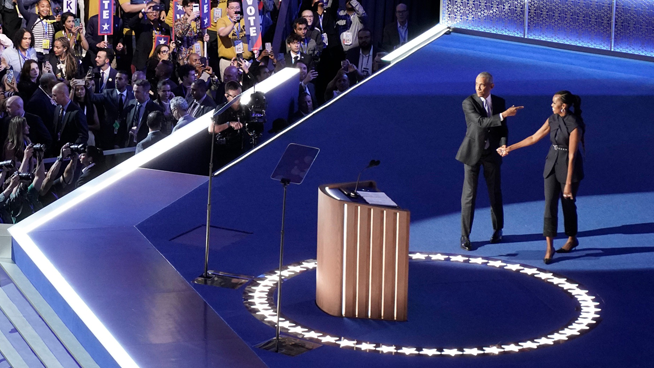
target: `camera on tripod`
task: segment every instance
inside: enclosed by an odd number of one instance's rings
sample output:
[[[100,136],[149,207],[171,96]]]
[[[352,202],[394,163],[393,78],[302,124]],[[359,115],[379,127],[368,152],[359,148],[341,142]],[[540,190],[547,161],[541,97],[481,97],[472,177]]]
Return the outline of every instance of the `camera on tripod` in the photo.
[[[255,92],[250,96],[250,100],[248,104],[249,112],[248,118],[244,126],[247,133],[251,138],[251,142],[253,146],[256,145],[257,139],[263,134],[264,126],[267,120],[266,113],[267,102],[264,93],[260,92]]]

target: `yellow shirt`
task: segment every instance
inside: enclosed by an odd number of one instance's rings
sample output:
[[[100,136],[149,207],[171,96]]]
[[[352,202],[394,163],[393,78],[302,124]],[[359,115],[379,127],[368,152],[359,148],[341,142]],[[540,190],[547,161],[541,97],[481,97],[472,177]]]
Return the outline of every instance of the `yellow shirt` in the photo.
[[[236,52],[234,46],[233,39],[239,38],[243,43],[243,59],[251,59],[253,55],[248,49],[247,38],[245,35],[245,27],[244,29],[245,22],[242,18],[239,23],[239,37],[236,37],[236,25],[232,30],[228,36],[222,37],[218,34],[218,51],[219,57],[230,60],[236,57]],[[232,23],[230,19],[225,15],[217,21],[216,26],[217,30],[221,28],[230,26]]]
[[[227,0],[220,0],[217,8],[212,9],[210,13],[211,19],[211,23],[207,30],[212,31],[217,31],[216,23],[221,16],[226,13]],[[173,4],[172,1],[170,7],[168,14],[166,16],[165,23],[169,25],[172,30],[173,26],[173,17],[174,13]],[[219,13],[220,17],[214,19],[214,15],[216,15],[215,9],[220,9]],[[179,3],[180,4],[183,2],[180,0]]]

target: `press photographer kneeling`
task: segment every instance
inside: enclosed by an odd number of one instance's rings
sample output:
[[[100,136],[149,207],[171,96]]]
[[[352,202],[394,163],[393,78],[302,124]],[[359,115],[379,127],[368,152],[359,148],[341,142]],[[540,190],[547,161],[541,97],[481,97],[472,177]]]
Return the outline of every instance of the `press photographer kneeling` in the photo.
[[[4,223],[16,223],[39,210],[43,207],[39,199],[39,194],[45,175],[43,159],[43,155],[45,147],[39,144],[29,144],[22,153],[22,161],[19,169],[15,172],[14,165],[14,160],[9,160],[0,162],[0,179],[4,184],[4,189],[0,196],[0,217]],[[5,180],[10,173],[13,173],[6,183]]]
[[[60,154],[48,172],[41,188],[41,195],[43,203],[49,203],[92,180],[103,172],[101,166],[104,156],[102,150],[94,146],[86,146],[82,144],[78,145],[67,143],[60,149]],[[59,175],[64,159],[71,159],[61,175]],[[78,161],[82,165],[81,170],[77,170]]]

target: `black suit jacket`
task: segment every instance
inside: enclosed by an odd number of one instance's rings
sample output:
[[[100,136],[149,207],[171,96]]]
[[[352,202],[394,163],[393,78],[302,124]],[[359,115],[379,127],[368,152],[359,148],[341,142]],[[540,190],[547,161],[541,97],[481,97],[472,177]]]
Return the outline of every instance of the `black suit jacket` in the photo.
[[[134,96],[132,90],[126,89],[126,100],[124,101],[122,115],[119,109],[119,92],[115,89],[106,89],[101,93],[90,94],[90,98],[92,102],[101,104],[104,108],[104,118],[101,122],[101,126],[102,148],[112,148],[115,146],[122,146],[126,139],[125,135],[127,130],[125,120],[126,112],[126,108],[130,101],[134,100]],[[114,128],[117,124],[118,128]]]
[[[214,101],[211,96],[208,95],[201,101],[199,109],[192,115],[194,118],[198,118],[215,109],[216,105]],[[192,103],[189,107],[190,112],[192,112],[193,107]]]
[[[111,68],[110,67],[109,74],[107,81],[103,90],[108,89],[115,89],[115,82],[117,73],[117,69]],[[98,69],[100,68],[96,68],[96,72],[94,73],[97,77],[96,79],[94,76],[95,86],[95,93],[99,93],[103,92],[100,89],[102,83],[101,78],[101,70]]]
[[[57,106],[55,110],[55,119],[54,152],[58,152],[65,143],[86,144],[88,140],[88,127],[86,117],[84,113],[77,104],[71,101],[63,117],[63,119],[60,123],[58,120],[62,106]]]
[[[141,141],[147,137],[149,130],[147,126],[147,118],[149,113],[156,111],[163,112],[162,108],[152,100],[150,100],[146,103],[144,111],[140,121],[134,121],[134,116],[137,111],[137,100],[131,100],[125,108],[126,119],[125,122],[126,132],[119,132],[120,135],[125,137],[124,143],[125,147],[129,147],[136,146],[137,142]],[[136,143],[128,133],[133,127],[137,127]]]
[[[100,36],[98,33],[98,15],[93,15],[86,24],[86,28],[85,37],[89,45],[89,49],[88,51],[93,53],[93,60],[98,51],[97,43],[104,41],[104,36]],[[114,15],[113,26],[113,34],[107,37],[108,41],[114,49],[118,43],[123,43],[123,21],[116,15]]]
[[[508,138],[508,129],[506,123],[506,118],[502,121],[499,114],[505,111],[505,100],[492,94],[491,96],[492,110],[493,115],[488,117],[481,100],[475,93],[465,99],[462,104],[467,127],[466,134],[456,156],[457,160],[463,163],[471,166],[478,163],[484,151],[486,138],[490,143],[489,150],[495,151],[499,147],[507,144]],[[494,153],[500,161],[501,163],[501,158],[498,153]]]
[[[397,28],[399,22],[395,21],[384,26],[382,41],[382,50],[388,52],[392,52],[395,46],[398,46],[400,43],[400,37],[399,32]],[[407,22],[407,26],[408,36],[407,42],[414,38],[419,33],[415,26],[409,22]]]
[[[99,176],[102,172],[101,168],[96,163],[93,167],[89,168],[86,172],[82,171],[79,177],[75,183],[75,188],[78,188]]]
[[[166,137],[166,135],[160,131],[157,131],[153,132],[149,132],[147,136],[136,145],[135,155],[136,154],[137,154],[158,142],[159,141]]]
[[[170,27],[166,24],[159,21],[152,23],[145,17],[140,19],[137,15],[129,20],[128,27],[134,31],[136,40],[136,48],[133,55],[132,64],[138,71],[146,71],[147,61],[153,48],[154,37],[153,34],[156,28],[160,34],[171,36]]]
[[[42,121],[50,134],[51,138],[55,138],[54,125],[54,120],[56,105],[53,104],[49,96],[39,88],[34,93],[29,101],[25,105],[25,109],[26,113],[37,115]]]
[[[29,137],[31,142],[44,144],[48,148],[52,147],[53,140],[50,132],[40,117],[36,115],[26,112],[24,116],[27,122],[30,129]]]

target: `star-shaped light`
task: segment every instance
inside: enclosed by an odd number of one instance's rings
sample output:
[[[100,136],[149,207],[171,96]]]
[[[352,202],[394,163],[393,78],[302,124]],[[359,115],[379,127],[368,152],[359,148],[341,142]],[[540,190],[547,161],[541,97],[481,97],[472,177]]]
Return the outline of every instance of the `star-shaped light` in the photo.
[[[420,354],[418,353],[416,348],[404,347],[396,352],[401,353],[407,355],[416,354]]]
[[[544,280],[549,278],[553,276],[553,274],[551,273],[541,272],[539,273],[534,275],[534,277],[539,278]]]
[[[319,338],[322,334],[315,331],[310,331],[302,334],[306,338]]]
[[[437,254],[435,255],[430,255],[430,258],[433,260],[438,260],[442,261],[447,259],[449,257],[441,254]]]
[[[523,267],[518,264],[510,264],[503,268],[513,271],[517,271],[521,269],[523,269]]]
[[[426,259],[427,255],[426,254],[416,253],[414,254],[410,254],[409,256],[413,259],[422,259],[422,260]]]
[[[265,321],[275,322],[276,324],[277,320],[277,317],[276,316],[274,317],[269,317],[265,318]],[[280,321],[285,321],[284,320],[283,318],[280,318]],[[281,326],[281,322],[280,322],[280,326]]]
[[[286,328],[289,329],[296,325],[295,324],[289,321],[284,321],[279,323],[280,327]]]
[[[506,263],[502,263],[504,262],[497,260],[499,261],[494,261],[488,262],[488,264],[486,265],[499,268],[500,267],[506,265]]]
[[[388,346],[380,345],[380,347],[378,348],[375,349],[383,353],[395,353],[396,351],[396,347],[394,346]]]
[[[565,334],[567,336],[575,335],[576,336],[580,334],[577,330],[568,328],[565,329],[558,332],[561,334]]]
[[[553,277],[547,280],[547,281],[554,284],[559,284],[566,283],[566,279],[564,278],[559,278]]]
[[[457,355],[461,355],[464,354],[457,349],[443,349],[443,350],[442,354],[445,355],[455,356]]]
[[[300,326],[296,326],[296,327],[291,328],[290,327],[289,332],[294,333],[302,334],[304,331],[308,331],[309,330]]]
[[[361,344],[355,346],[358,348],[364,351],[366,351],[375,349],[376,344],[365,343],[361,343]]]
[[[503,349],[499,348],[496,346],[493,346],[489,347],[485,347],[483,348],[485,352],[486,353],[490,354],[494,354],[496,355],[504,351]]]
[[[328,336],[329,335],[318,338],[324,343],[335,343],[338,341],[338,337]]]
[[[454,257],[450,257],[450,260],[456,262],[464,262],[464,261],[469,259],[469,258],[461,256],[462,255],[458,255]]]
[[[464,354],[467,355],[471,355],[476,356],[480,354],[482,354],[485,352],[482,350],[480,350],[476,348],[470,349],[465,349],[464,347]]]
[[[166,40],[164,39],[160,39],[159,41],[160,42],[158,43],[162,45],[166,43]]]
[[[351,341],[344,338],[341,339],[343,340],[336,342],[342,347],[355,347],[356,345],[356,340],[351,340]]]
[[[315,268],[317,265],[316,261],[312,261],[310,262],[304,262],[303,261],[302,266],[306,268],[311,269]]]
[[[551,338],[553,342],[554,341],[562,341],[567,340],[567,336],[562,334],[556,333],[555,334],[549,335],[548,334],[548,338]]]
[[[292,266],[288,267],[288,270],[292,271],[297,273],[305,271],[305,268],[301,266]]]
[[[570,289],[576,289],[578,285],[565,282],[567,283],[562,283],[558,285],[560,287],[567,290]]]
[[[525,348],[532,348],[534,349],[538,347],[540,345],[531,341],[526,341],[528,342],[522,342],[518,344]]]
[[[108,24],[104,24],[102,25],[103,31],[107,31],[109,29],[109,25]]]
[[[441,353],[437,350],[439,349],[422,349],[420,352],[421,355],[426,355],[431,357],[433,355],[438,355]]]
[[[504,351],[511,352],[517,352],[523,348],[514,344],[510,344],[512,345],[502,345],[502,349],[503,347]]]
[[[553,340],[544,337],[539,339],[533,340],[536,342],[540,344],[541,345],[553,345]]]
[[[487,263],[488,261],[482,258],[471,258],[469,261],[469,263],[476,264],[480,264]]]
[[[539,273],[538,269],[534,268],[525,268],[519,272],[524,273],[525,273],[529,275],[532,275],[536,273]]]

